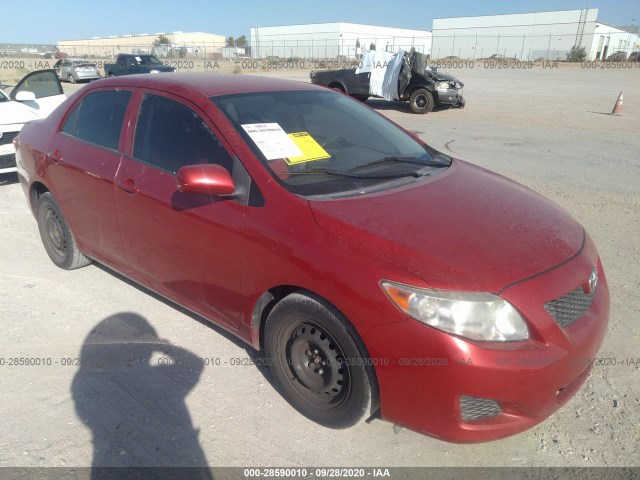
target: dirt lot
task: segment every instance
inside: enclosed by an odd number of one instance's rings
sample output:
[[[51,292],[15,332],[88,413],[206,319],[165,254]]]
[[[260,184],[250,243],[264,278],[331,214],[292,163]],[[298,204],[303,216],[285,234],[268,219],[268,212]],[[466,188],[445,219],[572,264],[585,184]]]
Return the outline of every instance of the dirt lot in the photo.
[[[0,355],[6,362],[0,369],[0,413],[3,434],[0,438],[0,466],[90,466],[94,457],[111,465],[149,464],[189,463],[199,447],[211,466],[640,466],[640,327],[640,213],[640,70],[589,70],[578,67],[522,70],[473,69],[449,71],[466,83],[467,108],[436,111],[424,116],[411,115],[406,104],[369,101],[370,105],[445,152],[499,172],[522,183],[556,201],[582,222],[599,247],[613,299],[609,330],[601,352],[605,360],[598,364],[580,392],[563,408],[539,426],[517,436],[487,444],[459,445],[446,443],[379,421],[340,431],[324,429],[296,413],[272,387],[262,368],[244,364],[252,353],[219,330],[97,265],[71,272],[58,270],[47,258],[20,187],[12,176],[4,176],[0,188],[0,303],[4,319],[0,342]],[[77,387],[77,360],[88,333],[104,320],[124,312],[139,314],[152,326],[144,341],[158,337],[178,348],[204,359],[222,359],[226,364],[205,366],[198,381],[197,371],[185,372],[180,384],[137,362],[125,348],[112,353],[128,360],[132,367],[108,385]],[[94,452],[91,429],[81,422],[77,413],[91,399],[103,406],[94,411],[95,421],[91,428],[134,439],[131,449]],[[11,357],[51,358],[50,366],[7,366]],[[175,438],[175,448],[169,458],[158,455],[159,439]],[[625,95],[623,116],[608,116],[621,89]],[[273,71],[265,74],[308,80],[308,71]],[[127,333],[113,329],[105,333],[116,338]],[[157,365],[159,350],[151,353],[153,365]]]

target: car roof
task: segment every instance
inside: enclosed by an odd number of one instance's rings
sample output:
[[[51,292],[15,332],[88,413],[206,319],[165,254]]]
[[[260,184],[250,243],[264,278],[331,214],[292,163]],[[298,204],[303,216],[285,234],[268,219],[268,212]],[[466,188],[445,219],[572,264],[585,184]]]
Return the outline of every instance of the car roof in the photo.
[[[97,87],[102,88],[111,86],[116,87],[138,87],[155,89],[167,91],[174,91],[180,88],[196,89],[208,97],[239,93],[246,93],[270,91],[305,90],[324,90],[323,88],[304,82],[252,75],[248,75],[212,73],[161,73],[159,74],[140,74],[106,78],[93,83]]]

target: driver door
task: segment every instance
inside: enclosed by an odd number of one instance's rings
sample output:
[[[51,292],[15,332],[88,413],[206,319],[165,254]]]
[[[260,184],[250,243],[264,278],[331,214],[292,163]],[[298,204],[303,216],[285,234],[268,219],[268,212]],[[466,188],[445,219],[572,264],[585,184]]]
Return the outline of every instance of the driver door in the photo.
[[[29,107],[37,113],[38,117],[43,118],[47,116],[59,105],[66,99],[62,87],[55,70],[52,69],[48,70],[42,70],[29,73],[22,79],[12,91],[10,95],[11,100],[17,101],[24,105]],[[35,96],[35,100],[23,100],[17,95],[22,92],[26,92],[31,93]]]
[[[233,168],[232,154],[207,122],[203,113],[195,106],[178,97],[156,92],[148,92],[143,95],[137,116],[132,150],[122,160],[116,176],[116,201],[122,239],[130,268],[147,285],[190,309],[236,330],[239,326],[242,303],[240,292],[242,253],[246,207],[233,199],[181,192],[177,187],[176,172],[183,166],[204,163],[217,163],[231,172]]]

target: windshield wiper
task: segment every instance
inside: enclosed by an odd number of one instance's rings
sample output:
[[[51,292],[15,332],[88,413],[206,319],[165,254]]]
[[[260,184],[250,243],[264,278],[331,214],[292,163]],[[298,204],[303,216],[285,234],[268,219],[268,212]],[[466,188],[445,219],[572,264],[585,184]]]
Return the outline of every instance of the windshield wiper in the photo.
[[[414,164],[423,167],[427,166],[437,168],[448,167],[451,163],[446,163],[429,160],[420,160],[419,158],[407,156],[408,157],[396,156],[388,156],[367,163],[356,166],[349,170],[351,172],[358,170],[362,168],[379,164],[393,162]]]
[[[416,177],[424,176],[430,173],[431,168],[443,168],[451,165],[451,159],[441,154],[437,154],[434,158],[439,158],[443,160],[439,162],[434,160],[421,160],[415,157],[388,156],[374,161],[356,166],[347,170],[339,170],[327,168],[314,167],[303,170],[287,172],[288,175],[299,175],[324,174],[361,179],[375,179],[396,178],[409,176]],[[365,173],[356,171],[362,168],[388,162],[393,162],[401,164],[402,168],[387,169]],[[412,167],[416,164],[419,168]],[[413,165],[408,168],[407,164]]]
[[[360,179],[374,179],[397,178],[407,176],[419,176],[419,174],[412,170],[404,170],[388,171],[365,173],[354,173],[350,171],[346,171],[323,168],[311,168],[306,170],[287,172],[287,175],[303,175],[324,174]]]

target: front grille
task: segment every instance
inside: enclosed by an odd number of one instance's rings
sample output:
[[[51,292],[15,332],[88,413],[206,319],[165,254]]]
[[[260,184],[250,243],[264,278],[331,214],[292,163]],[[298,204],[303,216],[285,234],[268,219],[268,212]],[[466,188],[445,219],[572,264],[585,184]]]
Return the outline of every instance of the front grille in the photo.
[[[469,421],[478,420],[499,415],[503,413],[499,405],[495,400],[479,398],[464,395],[460,397],[460,405],[461,417],[463,421]]]
[[[0,155],[0,169],[12,168],[16,168],[16,161],[14,152],[9,154]],[[11,145],[13,140],[17,136],[19,132],[2,132],[0,139],[0,146],[7,145]],[[13,152],[13,147],[11,148],[12,152]]]
[[[564,328],[576,321],[586,313],[590,307],[594,297],[593,293],[587,294],[582,286],[573,291],[557,299],[545,303],[545,309],[561,328]]]
[[[11,144],[13,140],[18,134],[20,132],[3,132],[1,137],[0,138],[0,145]]]
[[[16,161],[14,153],[9,155],[0,155],[0,169],[11,168],[15,168],[16,166]]]

